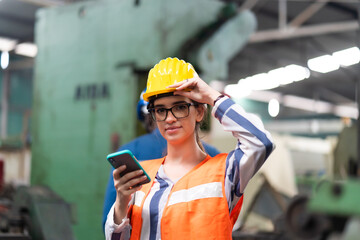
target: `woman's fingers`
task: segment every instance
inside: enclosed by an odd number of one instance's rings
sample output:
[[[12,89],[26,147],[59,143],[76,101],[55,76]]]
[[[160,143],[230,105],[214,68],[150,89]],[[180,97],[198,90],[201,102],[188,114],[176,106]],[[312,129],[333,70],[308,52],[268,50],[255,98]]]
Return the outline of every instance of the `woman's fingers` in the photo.
[[[125,167],[121,166],[113,171],[114,180],[114,184],[116,191],[122,195],[130,196],[128,195],[130,195],[142,187],[137,185],[141,184],[140,183],[144,181],[147,177],[144,175],[142,170],[133,171],[128,173],[123,176],[120,176],[120,173],[125,170]]]
[[[191,89],[195,87],[196,85],[196,77],[193,78],[189,79],[187,79],[182,81],[168,86],[167,88],[176,88],[176,90],[183,90],[188,88],[188,89],[190,88]]]
[[[139,176],[143,174],[143,171],[141,170],[133,171],[128,173],[123,176],[119,175],[126,169],[126,165],[122,165],[113,171],[113,174],[114,180],[120,180],[121,182],[125,182],[134,177]]]
[[[146,176],[139,176],[141,177],[134,178],[127,182],[123,185],[122,185],[124,190],[127,191],[129,191],[135,188],[139,188],[137,187],[142,186],[140,185],[138,185],[146,179]]]
[[[120,173],[124,171],[126,169],[126,165],[121,165],[121,166],[115,169],[114,168],[113,174],[114,180],[119,179],[120,177]]]
[[[174,94],[184,96],[201,103],[205,103],[211,105],[213,105],[214,100],[221,94],[216,90],[212,88],[198,76],[195,76],[195,77],[176,83],[172,85],[168,86],[168,88],[175,88]],[[186,91],[189,90],[191,91]]]
[[[142,185],[135,187],[128,188],[130,189],[124,190],[124,194],[125,192],[124,196],[125,194],[130,196],[131,195],[137,191],[141,189]]]
[[[142,186],[138,184],[142,182],[146,179],[146,177],[142,176],[131,180],[124,184],[118,185],[115,186],[117,192],[123,196],[129,196],[137,191],[141,189]]]

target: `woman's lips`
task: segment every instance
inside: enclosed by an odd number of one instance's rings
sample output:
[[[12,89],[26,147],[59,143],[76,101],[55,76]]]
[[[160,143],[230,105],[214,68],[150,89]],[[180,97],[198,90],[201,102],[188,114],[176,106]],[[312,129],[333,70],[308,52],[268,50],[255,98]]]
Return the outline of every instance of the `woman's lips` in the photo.
[[[165,131],[168,133],[173,133],[177,131],[177,130],[181,128],[179,127],[168,127],[164,129],[166,130]]]

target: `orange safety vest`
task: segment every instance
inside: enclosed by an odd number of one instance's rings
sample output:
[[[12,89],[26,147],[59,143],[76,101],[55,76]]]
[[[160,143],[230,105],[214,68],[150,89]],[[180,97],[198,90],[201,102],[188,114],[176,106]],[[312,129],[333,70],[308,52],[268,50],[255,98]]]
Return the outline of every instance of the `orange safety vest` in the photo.
[[[209,156],[200,163],[193,169],[175,183],[171,191],[163,212],[161,223],[161,240],[176,239],[232,239],[232,228],[240,212],[243,200],[243,196],[239,201],[233,210],[229,213],[228,205],[225,193],[224,183],[225,179],[225,167],[227,154],[220,154],[214,157]],[[149,193],[154,181],[157,172],[165,158],[153,160],[141,162],[141,164],[152,180],[135,193],[135,202],[132,207],[130,215],[132,230],[130,239],[140,239],[142,223],[142,210],[145,199]]]

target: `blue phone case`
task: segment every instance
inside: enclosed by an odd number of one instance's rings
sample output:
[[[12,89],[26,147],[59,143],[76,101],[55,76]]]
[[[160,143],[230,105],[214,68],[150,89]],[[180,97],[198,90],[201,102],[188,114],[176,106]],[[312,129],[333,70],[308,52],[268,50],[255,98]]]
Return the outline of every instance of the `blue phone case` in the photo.
[[[145,184],[151,181],[150,177],[149,176],[142,167],[130,150],[123,150],[118,152],[117,152],[107,155],[107,159],[111,165],[115,168],[117,168],[122,165],[126,165],[126,169],[121,173],[119,174],[122,176],[130,172],[138,170],[143,170],[144,174],[147,178],[145,181],[140,183],[140,185]]]

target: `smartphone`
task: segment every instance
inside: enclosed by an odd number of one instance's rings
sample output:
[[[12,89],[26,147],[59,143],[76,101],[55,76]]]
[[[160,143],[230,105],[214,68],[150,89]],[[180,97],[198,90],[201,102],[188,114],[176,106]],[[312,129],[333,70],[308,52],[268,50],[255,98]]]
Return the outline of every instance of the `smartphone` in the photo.
[[[139,170],[143,170],[144,174],[144,175],[148,178],[134,187],[145,184],[151,181],[150,177],[148,175],[137,160],[130,150],[124,150],[118,152],[112,153],[108,155],[107,154],[107,159],[109,162],[115,169],[122,165],[126,165],[126,169],[122,172],[121,171],[120,176],[123,176],[128,173],[134,171]]]

